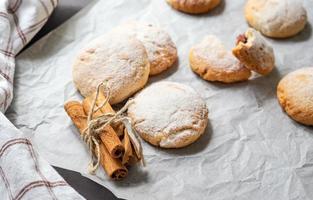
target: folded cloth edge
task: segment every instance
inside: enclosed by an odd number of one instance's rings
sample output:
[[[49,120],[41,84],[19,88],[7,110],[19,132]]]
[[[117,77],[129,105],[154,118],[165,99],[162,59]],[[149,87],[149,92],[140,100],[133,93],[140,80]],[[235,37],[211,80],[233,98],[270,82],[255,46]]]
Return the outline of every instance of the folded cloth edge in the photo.
[[[36,1],[28,0],[4,0],[0,2],[0,181],[0,199],[39,199],[85,199],[70,187],[56,171],[44,160],[37,154],[31,143],[3,114],[7,109],[12,101],[13,97],[13,85],[15,66],[15,57],[21,50],[34,36],[46,22],[58,3],[58,0],[40,0]]]

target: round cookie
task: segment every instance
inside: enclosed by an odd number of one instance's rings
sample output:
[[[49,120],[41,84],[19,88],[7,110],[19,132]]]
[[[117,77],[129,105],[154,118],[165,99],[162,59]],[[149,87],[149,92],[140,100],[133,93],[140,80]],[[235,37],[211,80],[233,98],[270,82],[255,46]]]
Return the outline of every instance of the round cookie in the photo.
[[[166,0],[174,9],[187,13],[194,14],[198,14],[205,13],[211,10],[216,7],[220,4],[221,0]]]
[[[193,71],[198,74],[204,79],[210,81],[218,81],[226,83],[230,83],[235,82],[248,80],[251,75],[251,71],[248,69],[235,58],[230,51],[227,51],[219,39],[212,35],[208,35],[210,36],[205,37],[201,42],[192,47],[190,51],[189,56],[190,65]]]
[[[265,35],[269,37],[278,38],[284,38],[293,36],[303,30],[307,22],[307,15],[306,11],[302,5],[300,1],[290,0],[248,0],[245,7],[245,15],[246,19],[251,26]]]
[[[89,43],[85,49],[77,56],[73,66],[73,80],[76,87],[84,97],[88,96],[95,92],[97,85],[103,81],[107,81],[109,87],[111,92],[110,104],[115,104],[122,101],[143,87],[147,83],[150,68],[147,54],[144,46],[140,41],[133,37],[115,37],[111,35],[105,35],[98,38]]]
[[[135,96],[133,105],[132,103],[128,110],[128,115],[132,120],[135,129],[142,138],[153,145],[165,148],[180,148],[188,145],[194,142],[203,134],[208,122],[208,111],[204,101],[191,87],[181,84],[172,82],[162,81],[153,84],[145,88]]]
[[[234,56],[236,56],[241,63],[242,63],[249,69],[263,75],[266,75],[272,71],[275,65],[275,60],[273,48],[269,44],[261,34],[257,31],[251,28],[249,28],[245,33],[237,37],[237,42],[236,46],[232,51]]]
[[[279,83],[277,89],[277,94],[279,102],[282,107],[287,113],[291,118],[300,123],[307,125],[313,125],[313,67],[308,68],[303,68],[290,73],[283,78]]]
[[[153,25],[139,22],[130,22],[119,26],[112,31],[113,34],[119,34],[133,36],[142,42],[146,49],[148,56],[150,64],[150,75],[155,75],[160,73],[164,71],[173,65],[177,59],[177,49],[170,36],[167,32]]]

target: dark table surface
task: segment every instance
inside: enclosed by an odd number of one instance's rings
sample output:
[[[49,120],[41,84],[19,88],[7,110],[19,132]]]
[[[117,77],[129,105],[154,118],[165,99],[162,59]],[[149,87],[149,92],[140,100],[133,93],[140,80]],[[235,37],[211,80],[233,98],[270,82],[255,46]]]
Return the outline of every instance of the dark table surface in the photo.
[[[54,167],[59,173],[76,191],[89,200],[118,200],[109,190],[98,184],[80,175],[79,173],[64,169],[56,167]],[[59,0],[59,4],[44,27],[42,28],[34,38],[27,46],[26,48],[32,45],[32,44],[68,19],[76,13],[82,8],[86,6],[92,0]]]

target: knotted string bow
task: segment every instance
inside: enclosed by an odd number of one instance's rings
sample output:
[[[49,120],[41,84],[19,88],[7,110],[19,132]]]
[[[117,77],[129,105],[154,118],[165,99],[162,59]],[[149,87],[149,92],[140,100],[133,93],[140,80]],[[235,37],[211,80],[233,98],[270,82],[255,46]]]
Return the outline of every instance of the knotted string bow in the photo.
[[[97,117],[93,117],[93,115],[108,103],[110,99],[111,95],[109,87],[105,87],[105,83],[103,82],[97,86],[96,94],[92,102],[92,105],[87,117],[87,128],[83,132],[82,137],[83,141],[87,144],[91,154],[91,160],[88,166],[88,173],[94,174],[95,170],[99,167],[100,161],[100,151],[99,142],[100,144],[99,134],[102,133],[105,128],[113,123],[117,123],[119,122],[123,123],[128,133],[131,142],[134,148],[135,152],[137,156],[141,161],[143,165],[145,165],[143,156],[141,143],[135,131],[132,127],[131,119],[126,116],[125,113],[131,104],[134,102],[133,99],[128,100],[126,104],[118,111],[115,113],[105,113]],[[105,95],[105,100],[100,106],[96,107],[96,103],[98,99],[102,87]]]

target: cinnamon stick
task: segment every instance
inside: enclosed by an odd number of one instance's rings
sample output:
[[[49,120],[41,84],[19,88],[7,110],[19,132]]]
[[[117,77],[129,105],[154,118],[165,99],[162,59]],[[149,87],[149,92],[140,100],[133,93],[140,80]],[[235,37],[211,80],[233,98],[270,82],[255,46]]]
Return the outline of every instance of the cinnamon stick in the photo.
[[[87,125],[87,117],[80,102],[76,101],[70,101],[66,103],[65,102],[64,108],[67,113],[73,122],[75,126],[76,126],[80,133],[80,135],[85,134],[82,132],[86,129]]]
[[[136,136],[134,134],[130,133],[128,133],[129,139],[131,142],[133,149],[133,151],[134,159],[138,161],[141,160],[143,165],[145,165],[144,162],[144,160],[142,156],[141,147],[140,143],[136,140]],[[97,106],[101,106],[104,101],[105,103],[106,98],[102,90],[100,90],[96,103]],[[117,129],[118,130],[117,126],[120,125],[118,133],[119,136],[123,136],[125,127],[123,123],[120,123],[116,125],[113,124],[112,126],[117,133]],[[103,113],[109,113],[107,112],[115,113],[110,104],[107,104],[101,108],[100,111]],[[93,97],[92,99],[94,99],[95,95],[95,93]]]
[[[124,127],[123,123],[119,122],[115,123],[112,123],[112,127],[116,132],[119,137],[123,136],[124,134]],[[107,103],[107,104],[100,109],[100,110],[102,114],[107,113],[115,113],[114,109],[113,109],[109,103]],[[106,99],[105,95],[103,94],[102,89],[99,93],[96,103],[97,106],[101,106]],[[92,98],[93,100],[95,96],[95,93]]]
[[[119,180],[127,176],[128,171],[122,164],[120,160],[112,157],[104,145],[101,142],[100,147],[100,162],[105,171],[108,175],[111,178],[115,180]],[[68,101],[64,106],[64,108],[67,113],[72,120],[75,125],[79,130],[79,131],[82,136],[84,130],[87,126],[87,117],[85,112],[81,103],[76,101]]]
[[[126,177],[128,173],[128,172],[127,168],[123,165],[122,164],[120,160],[112,157],[104,145],[101,142],[100,146],[100,150],[102,153],[100,162],[104,169],[111,179],[116,180],[120,180]]]
[[[131,165],[133,161],[137,160],[135,155],[134,154],[133,148],[131,143],[130,140],[127,130],[125,128],[124,133],[124,137],[122,141],[123,144],[125,149],[125,152],[122,158],[122,164],[126,166]]]
[[[113,158],[117,158],[121,157],[124,153],[125,151],[124,147],[121,142],[118,136],[114,130],[111,126],[106,126],[102,132],[99,136],[101,140],[105,146],[109,153]],[[92,102],[94,98],[90,97],[86,97],[83,101],[83,108],[85,112],[85,113],[89,113],[91,109],[92,105]],[[103,114],[105,114],[100,111],[102,110],[99,110],[92,115],[95,117],[97,117]],[[109,104],[107,103],[104,107],[110,108],[113,110]]]

